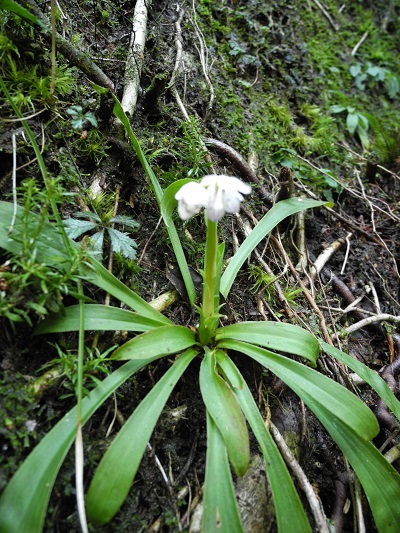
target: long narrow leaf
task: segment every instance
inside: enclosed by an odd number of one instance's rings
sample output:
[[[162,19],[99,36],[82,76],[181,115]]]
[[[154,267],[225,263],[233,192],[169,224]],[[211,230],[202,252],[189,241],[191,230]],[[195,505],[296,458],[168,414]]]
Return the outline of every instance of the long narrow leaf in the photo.
[[[203,509],[203,513],[201,526],[204,533],[242,533],[243,530],[235,496],[233,484],[228,461],[228,456],[224,440],[221,433],[209,413],[207,411],[207,445],[206,468],[204,488]]]
[[[118,308],[99,304],[86,304],[84,308],[84,329],[94,331],[116,331],[121,330],[125,331],[144,332],[166,324],[163,322],[154,320],[128,310]],[[77,331],[79,328],[79,306],[75,305],[64,309],[63,313],[54,314],[47,318],[39,324],[35,331],[35,335],[50,333],[55,333],[71,331]]]
[[[159,327],[143,333],[128,341],[117,349],[112,355],[112,359],[120,360],[135,359],[142,359],[151,358],[156,355],[171,355],[179,352],[196,344],[196,340],[194,332],[188,328],[176,325],[168,325]]]
[[[400,422],[400,403],[399,401],[390,389],[387,384],[378,374],[356,359],[334,347],[326,343],[321,341],[321,346],[324,351],[350,368],[367,383],[373,388],[397,418]]]
[[[250,456],[249,447],[249,438],[245,421],[242,412],[230,387],[216,371],[216,352],[213,352],[206,348],[205,355],[200,368],[200,387],[203,399],[208,412],[215,422],[223,437],[228,453],[229,459],[236,474],[239,475],[244,475],[248,468]]]
[[[129,121],[120,103],[113,93],[114,105],[114,113],[124,126],[139,160],[149,179],[156,197],[157,201],[160,207],[163,196],[163,192],[155,174],[149,164],[133,131]],[[180,269],[188,295],[190,303],[193,305],[196,299],[196,294],[194,285],[187,263],[179,237],[172,219],[169,216],[168,220],[164,219],[175,255],[175,257]]]
[[[40,442],[33,450],[10,481],[0,497],[0,532],[7,533],[25,532],[34,533],[41,533],[50,494],[58,472],[76,436],[77,424],[77,408],[75,407],[66,414]],[[137,360],[128,362],[115,371],[97,386],[82,402],[82,423],[84,424],[112,393],[133,374],[150,362]],[[154,356],[153,360],[159,358]]]
[[[311,528],[302,505],[284,461],[264,422],[246,382],[242,377],[243,387],[232,389],[259,444],[265,460],[266,470],[270,484],[275,507],[278,529],[280,533],[293,531],[293,525],[296,524],[296,531],[300,533],[311,532]],[[231,381],[236,380],[239,371],[230,358],[220,350],[217,356],[218,363],[227,378]]]
[[[318,342],[311,334],[302,328],[297,326],[281,322],[271,322],[264,321],[260,322],[245,322],[229,325],[218,329],[216,333],[216,340],[232,339],[259,345],[269,349],[282,351],[301,356],[308,359],[315,366],[320,350]]]
[[[325,202],[312,200],[301,198],[292,198],[277,203],[271,209],[260,221],[250,234],[244,241],[232,258],[221,279],[221,294],[226,298],[237,274],[243,264],[251,253],[256,247],[268,234],[280,222],[285,218],[298,212],[303,210],[324,205],[329,205]]]
[[[17,3],[11,0],[0,0],[0,9],[12,12],[31,23],[39,25],[41,28],[45,28],[45,25],[36,17],[26,9]]]
[[[152,308],[149,304],[106,269],[103,265],[94,259],[90,259],[90,269],[88,268],[85,272],[85,279],[89,281],[109,293],[115,298],[126,304],[133,310],[141,314],[146,317],[162,322],[166,324],[171,324],[171,321],[161,313]]]
[[[398,533],[400,529],[400,475],[393,467],[371,443],[363,439],[350,427],[337,417],[333,415],[331,411],[323,407],[319,410],[319,418],[328,430],[328,426],[336,428],[334,432],[330,431],[332,436],[350,463],[362,485],[372,511],[377,528],[380,533]]]
[[[122,504],[127,495],[143,456],[148,441],[166,402],[177,382],[187,367],[197,354],[196,349],[190,349],[180,356],[165,374],[146,396],[128,419],[107,450],[98,467],[89,488],[86,501],[89,520],[97,524],[103,524],[111,520]]]
[[[368,407],[352,393],[331,379],[302,364],[259,347],[237,341],[227,340],[219,343],[219,347],[237,350],[251,357],[270,370],[286,383],[305,403],[318,418],[321,409],[328,409],[332,415],[340,419],[366,440],[374,438],[379,431],[379,426],[375,417]],[[335,426],[330,423],[326,428],[334,436]]]

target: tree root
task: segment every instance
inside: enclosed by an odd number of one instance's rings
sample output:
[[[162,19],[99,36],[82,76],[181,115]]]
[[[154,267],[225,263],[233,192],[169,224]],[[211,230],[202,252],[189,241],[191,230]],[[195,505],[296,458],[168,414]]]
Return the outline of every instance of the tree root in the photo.
[[[57,50],[68,60],[70,64],[77,67],[88,76],[89,79],[99,85],[112,91],[114,90],[114,84],[106,74],[85,54],[74,45],[73,45],[58,33],[56,31],[55,38]],[[52,37],[52,32],[49,21],[39,8],[34,0],[21,0],[20,3],[36,16],[44,25],[42,28],[45,39],[51,43]]]

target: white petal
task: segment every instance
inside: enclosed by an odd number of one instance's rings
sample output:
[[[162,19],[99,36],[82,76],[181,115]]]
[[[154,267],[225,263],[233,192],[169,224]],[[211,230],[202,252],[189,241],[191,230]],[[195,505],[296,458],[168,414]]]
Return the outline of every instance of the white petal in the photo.
[[[239,193],[235,191],[236,192],[227,191],[223,191],[223,204],[226,212],[231,213],[238,213],[240,210],[240,206],[243,199],[243,196]]]
[[[215,194],[209,196],[206,206],[206,215],[210,220],[214,222],[220,220],[224,216],[226,209],[225,211],[223,200],[223,190],[219,189],[215,191]]]
[[[199,213],[202,207],[204,207],[207,199],[207,192],[203,186],[196,182],[188,182],[179,189],[179,190],[175,195],[175,199],[178,200],[178,214],[182,220],[186,220],[195,214]]]

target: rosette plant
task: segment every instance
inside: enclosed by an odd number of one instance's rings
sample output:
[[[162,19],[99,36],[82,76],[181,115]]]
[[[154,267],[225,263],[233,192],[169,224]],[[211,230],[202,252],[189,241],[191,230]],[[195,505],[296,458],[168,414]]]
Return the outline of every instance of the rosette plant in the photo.
[[[63,314],[51,316],[38,326],[36,334],[89,330],[105,331],[126,330],[135,335],[115,350],[110,358],[116,361],[126,361],[59,421],[31,453],[12,479],[0,499],[0,528],[2,532],[26,531],[37,532],[41,530],[51,489],[61,463],[74,441],[78,424],[84,424],[115,390],[141,368],[162,357],[172,360],[168,370],[136,408],[110,443],[93,476],[85,500],[88,520],[97,525],[108,523],[118,511],[130,490],[150,437],[174,387],[194,358],[201,358],[199,382],[207,419],[207,445],[203,500],[202,531],[241,532],[242,526],[236,500],[232,472],[239,477],[246,472],[249,462],[249,428],[253,432],[263,454],[275,506],[277,526],[280,532],[312,531],[310,523],[282,457],[257,407],[250,389],[230,354],[237,353],[255,360],[286,383],[304,402],[322,423],[349,461],[366,493],[377,527],[381,532],[398,531],[400,527],[400,476],[370,441],[379,431],[378,423],[370,410],[355,394],[314,369],[321,348],[350,367],[374,387],[396,416],[400,417],[400,404],[382,379],[367,368],[342,352],[319,341],[302,328],[285,323],[265,322],[243,322],[220,327],[220,295],[227,299],[239,270],[252,251],[282,219],[304,209],[319,206],[322,202],[294,198],[280,202],[268,212],[245,240],[225,268],[223,243],[218,243],[218,221],[227,212],[237,212],[244,195],[250,193],[250,187],[238,179],[225,176],[206,176],[200,183],[181,179],[163,191],[142,152],[119,102],[115,99],[115,113],[125,126],[134,148],[146,172],[161,210],[191,303],[200,317],[190,328],[172,322],[119,281],[95,260],[88,257],[81,271],[82,278],[102,288],[127,305],[131,310],[84,303],[66,308]],[[204,210],[206,238],[201,307],[195,308],[196,293],[172,216],[176,206],[183,220]],[[37,242],[37,259],[64,266],[71,260],[68,250],[63,247],[62,229],[45,223]],[[13,206],[0,202],[0,244],[13,253],[18,253],[18,212],[12,239],[6,237]],[[70,242],[71,250],[77,250],[77,244]]]

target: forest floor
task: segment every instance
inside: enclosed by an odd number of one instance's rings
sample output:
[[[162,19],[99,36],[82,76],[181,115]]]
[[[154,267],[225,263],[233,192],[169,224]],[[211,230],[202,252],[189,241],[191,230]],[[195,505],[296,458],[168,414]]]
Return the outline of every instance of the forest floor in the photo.
[[[300,2],[249,0],[203,0],[176,2],[154,0],[150,9],[137,106],[130,123],[163,189],[175,180],[189,177],[197,180],[209,173],[235,175],[248,182],[254,174],[253,193],[245,200],[240,218],[226,216],[219,228],[228,258],[245,237],[243,223],[252,226],[269,210],[281,187],[279,176],[292,174],[295,195],[327,200],[334,205],[306,211],[304,220],[294,215],[286,231],[262,242],[240,272],[222,312],[225,325],[239,320],[273,320],[298,324],[383,374],[389,364],[400,360],[400,64],[398,60],[400,1],[342,2],[336,0]],[[9,46],[2,49],[1,75],[24,116],[43,111],[29,122],[40,144],[49,174],[58,179],[61,215],[66,219],[87,206],[102,214],[118,209],[118,214],[129,216],[141,225],[132,235],[138,247],[135,261],[114,253],[113,273],[149,302],[168,290],[178,290],[178,298],[165,312],[175,322],[187,325],[197,321],[176,271],[173,252],[148,180],[128,142],[117,136],[110,95],[99,95],[80,69],[59,53],[55,102],[44,97],[49,88],[50,47],[42,34],[0,10],[1,32]],[[1,491],[29,452],[74,404],[71,358],[59,355],[75,353],[77,335],[73,334],[32,337],[35,326],[59,304],[60,292],[54,286],[45,300],[40,279],[28,283],[22,292],[7,273],[9,255],[0,255],[1,417],[2,462]],[[196,505],[201,499],[206,446],[205,411],[198,384],[198,365],[191,366],[175,389],[159,421],[126,502],[112,523],[92,531],[196,531]],[[354,531],[353,505],[347,513],[339,511],[342,485],[350,503],[351,495],[342,454],[325,430],[293,392],[254,362],[242,370],[263,414],[268,415],[283,434],[319,496],[326,515],[342,522],[342,531]],[[114,84],[116,96],[122,97],[134,2],[60,2],[56,28],[71,43],[88,54]],[[26,205],[29,193],[38,212],[46,199],[32,151],[19,123],[3,120],[14,116],[4,97],[0,97],[0,200],[12,201],[12,134],[16,134],[19,202]],[[253,465],[246,482],[238,481],[246,532],[277,530],[265,500],[266,482],[256,443],[252,442]],[[44,531],[78,531],[74,483],[74,459],[71,451],[62,467],[51,497]],[[117,396],[118,415],[113,434],[165,371],[170,362],[162,358],[124,384]],[[115,412],[113,397],[85,425],[85,476],[89,479],[112,437],[105,434]],[[382,429],[374,443],[384,451],[400,442],[398,428],[368,386],[360,384],[356,392],[376,414]],[[184,223],[176,220],[188,262],[197,273],[202,268],[204,229],[201,216]],[[86,342],[104,352],[120,340],[113,335],[87,335]],[[62,370],[59,379],[34,392],[31,386],[41,374],[55,367]],[[321,355],[318,370],[337,380],[341,372],[327,355]],[[313,262],[334,243],[335,249],[322,270],[312,275]],[[391,315],[353,331],[347,329],[368,316]],[[367,531],[375,531],[366,500],[362,501]],[[103,304],[105,295],[88,286],[87,296]],[[88,193],[96,185],[103,195],[93,202]],[[178,70],[174,70],[180,41],[183,56]],[[166,485],[155,456],[169,475]],[[64,305],[76,302],[71,295],[62,295]],[[110,256],[108,249],[103,256],[105,266]],[[106,372],[115,364],[104,362]],[[85,384],[90,389],[89,372]]]

